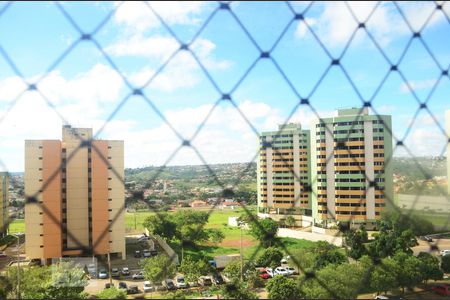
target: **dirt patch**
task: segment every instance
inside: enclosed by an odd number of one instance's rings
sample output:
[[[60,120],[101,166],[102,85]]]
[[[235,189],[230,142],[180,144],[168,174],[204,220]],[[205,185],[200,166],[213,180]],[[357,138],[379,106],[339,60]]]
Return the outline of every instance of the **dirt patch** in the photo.
[[[240,239],[236,239],[238,240],[226,240],[221,243],[220,246],[224,247],[228,247],[239,248],[241,244]],[[257,244],[253,241],[252,240],[243,238],[242,241],[242,246],[245,247],[249,247],[254,245]]]

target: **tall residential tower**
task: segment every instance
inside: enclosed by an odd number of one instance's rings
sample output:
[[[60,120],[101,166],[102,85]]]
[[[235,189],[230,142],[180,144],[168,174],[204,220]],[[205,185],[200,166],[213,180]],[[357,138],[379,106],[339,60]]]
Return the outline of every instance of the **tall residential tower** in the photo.
[[[392,164],[388,163],[392,155],[391,117],[386,115],[369,115],[367,108],[359,109],[339,109],[336,117],[326,118],[314,121],[311,125],[311,130],[302,130],[299,124],[288,124],[280,127],[278,132],[267,132],[260,135],[260,153],[258,163],[258,212],[267,214],[276,219],[283,219],[287,214],[296,216],[296,222],[329,225],[338,222],[357,224],[374,225],[384,207],[393,200],[393,183]]]
[[[259,142],[260,155],[258,161],[258,204],[261,212],[269,213],[274,210],[278,214],[290,211],[298,213],[302,212],[310,214],[311,205],[308,190],[310,186],[310,175],[311,171],[310,162],[308,158],[310,150],[309,144],[310,134],[309,130],[302,130],[300,124],[287,124],[283,126],[280,126],[278,131],[261,133]]]
[[[448,193],[450,196],[450,110],[447,110],[446,113],[445,118],[446,130],[446,134],[448,138],[447,145],[447,179]]]
[[[388,163],[392,156],[392,144],[391,117],[386,115],[369,115],[367,108],[359,109],[339,109],[336,117],[320,119],[312,123],[313,137],[311,143],[312,152],[311,159],[313,177],[317,176],[317,180],[312,181],[312,205],[313,217],[316,222],[342,222],[363,223],[370,226],[379,218],[381,212],[387,204],[393,202],[393,178],[392,163]]]
[[[26,241],[26,253],[29,258],[49,259],[67,256],[119,253],[125,259],[124,193],[124,156],[123,141],[93,140],[92,129],[84,128],[75,128],[67,125],[62,127],[62,140],[25,140],[25,192],[29,200],[25,207]]]

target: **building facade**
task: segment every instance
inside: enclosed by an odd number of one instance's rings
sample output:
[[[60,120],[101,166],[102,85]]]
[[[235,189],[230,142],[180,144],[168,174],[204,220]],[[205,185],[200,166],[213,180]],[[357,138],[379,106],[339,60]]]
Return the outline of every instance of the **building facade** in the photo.
[[[29,258],[51,259],[66,256],[100,255],[110,253],[119,253],[125,260],[124,186],[123,182],[124,174],[124,146],[123,141],[102,140],[93,140],[92,129],[86,128],[75,128],[67,125],[62,127],[62,140],[25,140],[25,192],[28,198],[25,208],[26,243],[26,253]]]
[[[386,115],[369,115],[368,109],[342,109],[337,111],[337,116],[313,121],[309,130],[303,130],[299,124],[288,124],[280,127],[279,131],[261,133],[259,141],[260,153],[258,161],[258,213],[273,214],[274,219],[280,219],[279,214],[302,215],[297,221],[328,226],[337,222],[345,223],[373,225],[380,216],[381,211],[393,201],[393,180],[392,165],[388,163],[392,156],[391,117]]]
[[[447,179],[448,193],[450,196],[450,110],[447,110],[445,115],[446,133],[448,139],[447,148]]]
[[[302,129],[300,124],[287,124],[282,126],[280,124],[278,131],[261,133],[259,139],[259,158],[257,162],[257,184],[259,212],[264,213],[273,213],[282,214],[286,213],[301,214],[310,214],[311,206],[310,184],[311,176],[311,167],[310,160],[308,159],[310,151],[310,131]]]
[[[0,236],[2,236],[6,235],[8,229],[9,217],[9,213],[8,211],[9,207],[8,202],[9,204],[9,176],[7,172],[0,172]]]
[[[393,177],[392,164],[388,162],[392,156],[392,142],[391,117],[386,115],[369,115],[367,108],[362,109],[354,108],[338,110],[336,117],[320,119],[313,122],[311,126],[314,136],[311,140],[312,156],[311,154],[312,172],[318,178],[312,182],[312,209],[315,222],[322,223],[339,221],[357,223],[374,224],[387,204],[392,203],[393,199]]]

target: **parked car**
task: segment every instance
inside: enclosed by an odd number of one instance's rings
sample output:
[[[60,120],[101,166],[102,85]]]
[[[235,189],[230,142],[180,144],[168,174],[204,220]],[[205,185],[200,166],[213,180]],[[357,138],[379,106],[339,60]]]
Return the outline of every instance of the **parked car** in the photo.
[[[212,281],[210,277],[208,276],[201,276],[199,279],[199,285],[202,286],[210,286],[212,285]]]
[[[220,273],[215,273],[213,276],[213,280],[215,284],[219,285],[224,283],[224,280]]]
[[[390,299],[386,296],[382,295],[376,295],[374,298],[374,299],[379,300],[387,300]]]
[[[114,284],[112,283],[107,282],[109,283],[105,283],[105,289],[107,289],[113,287],[114,287]]]
[[[162,285],[168,290],[175,290],[176,288],[176,287],[172,279],[166,279],[162,281]]]
[[[442,250],[440,251],[440,255],[443,256],[450,255],[450,250],[446,249],[447,250]]]
[[[293,275],[298,273],[295,268],[291,267],[286,267],[285,269],[287,270],[288,274],[289,275]]]
[[[450,285],[446,284],[439,284],[441,285],[436,285],[432,287],[432,290],[438,294],[442,296],[450,296]]]
[[[41,259],[31,259],[29,265],[30,266],[41,266]],[[96,271],[94,271],[95,273],[96,273]],[[95,275],[97,274],[95,274],[93,274]]]
[[[119,289],[123,289],[127,290],[127,284],[124,282],[119,282],[118,287]]]
[[[87,268],[88,272],[91,276],[96,274],[97,273],[96,270],[97,269],[95,264],[93,263],[92,263],[88,265]]]
[[[105,268],[101,268],[98,274],[98,278],[100,279],[104,279],[108,278],[108,273]]]
[[[118,268],[115,267],[111,269],[111,276],[115,278],[118,277],[120,277],[120,272]]]
[[[268,279],[272,277],[266,270],[267,269],[262,269],[260,270],[259,271],[259,275],[258,273],[259,277],[260,277],[264,279]]]
[[[265,270],[269,275],[270,277],[274,277],[275,273],[274,275],[274,272],[272,268],[266,268]]]
[[[145,249],[144,251],[143,249],[143,257],[146,258],[151,257],[151,251],[149,249]]]
[[[127,294],[138,294],[139,292],[138,286],[136,285],[130,285],[128,289],[127,290]]]
[[[182,276],[177,276],[175,282],[176,282],[175,284],[177,288],[187,288],[188,286],[188,285],[185,281],[184,277]]]
[[[2,251],[0,251],[0,258],[5,258],[8,256]]]
[[[283,257],[281,261],[281,264],[287,264],[289,259],[290,259],[290,256],[285,256],[287,257]]]
[[[141,251],[140,250],[136,250],[134,253],[134,257],[136,258],[140,258],[141,256]]]
[[[150,251],[151,256],[155,256],[159,254],[158,253],[157,250],[153,250],[155,249],[151,250]]]
[[[137,239],[139,242],[146,241],[150,239],[148,236],[142,235],[144,236],[142,236]]]
[[[129,268],[127,267],[123,267],[121,272],[123,276],[129,276],[130,274]]]
[[[144,275],[142,271],[140,271],[132,275],[132,279],[135,280],[140,280],[144,279]]]
[[[154,289],[150,281],[145,281],[144,280],[143,287],[144,292],[150,292],[154,290]]]
[[[281,267],[277,267],[276,269],[275,267],[274,275],[276,275],[289,276],[289,272],[285,269],[287,268]]]

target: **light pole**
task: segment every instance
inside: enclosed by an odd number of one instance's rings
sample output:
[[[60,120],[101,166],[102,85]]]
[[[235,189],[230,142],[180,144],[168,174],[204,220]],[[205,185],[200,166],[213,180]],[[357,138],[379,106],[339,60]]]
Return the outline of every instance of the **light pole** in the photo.
[[[240,264],[241,282],[243,282],[243,259],[242,242],[242,227],[243,223],[241,220],[238,224],[240,228]]]
[[[19,236],[15,235],[13,235],[17,240],[16,252],[17,274],[17,287],[16,291],[17,295],[17,299],[19,299],[21,298],[20,291],[20,259],[19,244],[20,246],[19,238],[20,240]]]

